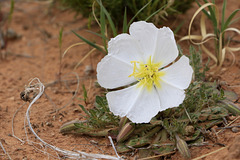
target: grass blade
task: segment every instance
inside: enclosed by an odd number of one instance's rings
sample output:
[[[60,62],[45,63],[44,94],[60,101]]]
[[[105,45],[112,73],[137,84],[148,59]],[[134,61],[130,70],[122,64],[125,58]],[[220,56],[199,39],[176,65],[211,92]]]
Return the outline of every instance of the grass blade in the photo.
[[[10,12],[8,16],[9,24],[11,22],[12,18],[12,17],[14,10],[15,1],[13,0],[11,0]]]
[[[214,7],[210,6],[208,6],[210,14],[210,17],[212,18],[210,18],[213,23],[215,33],[217,36],[217,30],[218,24],[217,19],[216,15],[217,17],[215,10],[214,12]]]
[[[123,33],[126,33],[128,29],[127,20],[127,10],[125,6],[124,16],[123,23]]]
[[[210,14],[210,19],[213,23],[214,29],[217,34],[217,30],[216,30],[218,23],[217,24],[217,19],[216,15],[217,17],[215,10],[215,8],[211,6],[208,6],[208,7]],[[207,4],[210,3],[206,0],[203,1]],[[214,3],[211,3],[215,5],[215,2],[213,1],[212,2]]]
[[[226,5],[227,1],[225,0],[224,0],[222,10],[222,15],[221,24],[222,22],[221,27],[221,33],[223,31],[224,27],[225,19],[225,15]],[[224,41],[225,37],[224,39],[224,33],[222,33],[222,37],[223,41],[222,42],[222,46],[226,45],[224,44],[225,42]]]
[[[84,112],[90,117],[91,117],[90,113],[87,111],[83,105],[79,104],[79,105]]]
[[[87,91],[84,84],[82,85],[83,93],[84,102],[87,103],[88,99]]]
[[[100,23],[101,33],[102,37],[106,37],[105,31],[106,33],[105,28],[106,24],[105,19],[105,15],[103,9],[103,5],[100,5]],[[102,39],[105,50],[107,53],[107,49],[106,40],[104,39]]]
[[[202,11],[209,19],[211,19],[210,15],[208,13],[204,8]],[[201,4],[197,1],[199,0],[196,0],[196,4],[197,3],[200,8],[201,6]]]
[[[96,103],[100,106],[106,111],[104,112],[108,112],[108,110],[105,103],[104,102],[103,98],[99,96],[96,96]]]
[[[114,37],[118,35],[117,34],[116,28],[109,13],[107,11],[103,5],[101,1],[97,0],[96,0],[101,7],[101,8],[106,16],[108,20],[110,26],[112,30],[113,34]]]
[[[142,7],[133,17],[129,22],[128,25],[128,29],[130,25],[140,12],[148,6],[152,1],[153,0],[150,0],[147,4]]]
[[[237,18],[233,20],[229,23],[229,26],[234,23],[240,20],[240,17]]]
[[[93,47],[97,49],[105,54],[107,53],[101,48],[94,43],[86,39],[78,34],[74,31],[72,31],[76,36],[86,43]]]
[[[61,49],[62,45],[62,36],[63,32],[63,28],[62,26],[59,32],[59,46]]]
[[[226,5],[227,1],[225,0],[224,0],[222,10],[222,16],[221,23],[222,23],[221,27],[221,31],[223,31],[225,20],[225,15]]]
[[[228,29],[228,27],[231,23],[231,22],[234,17],[238,12],[239,10],[240,12],[240,9],[235,9],[237,10],[233,11],[231,15],[229,16],[224,24],[223,30],[221,31],[224,31],[227,27]]]
[[[173,32],[174,32],[175,35],[182,27],[185,22],[186,21],[182,21],[176,28]]]
[[[168,4],[164,5],[156,11],[151,14],[150,16],[145,19],[145,21],[147,21],[153,16],[159,12],[166,6],[168,6],[166,5]]]
[[[88,32],[99,37],[108,41],[108,38],[104,36],[101,35],[101,34],[94,32],[90,30],[87,30],[87,32]]]

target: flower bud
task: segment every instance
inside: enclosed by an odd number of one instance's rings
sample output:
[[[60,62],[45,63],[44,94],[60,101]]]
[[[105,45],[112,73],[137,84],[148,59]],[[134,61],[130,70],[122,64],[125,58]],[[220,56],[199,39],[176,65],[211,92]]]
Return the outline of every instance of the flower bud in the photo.
[[[120,131],[117,137],[117,142],[122,142],[126,140],[131,134],[131,133],[134,131],[135,127],[134,123],[130,122],[129,122],[125,124]]]
[[[185,158],[190,159],[191,157],[189,149],[185,140],[181,139],[177,134],[175,134],[176,140],[176,144],[177,148],[180,152]]]
[[[119,126],[119,132],[123,127],[123,126],[130,120],[126,117],[127,116],[123,117],[120,119]]]
[[[228,110],[230,112],[234,115],[240,115],[240,108],[235,104],[228,100],[221,100],[219,106],[221,106]]]

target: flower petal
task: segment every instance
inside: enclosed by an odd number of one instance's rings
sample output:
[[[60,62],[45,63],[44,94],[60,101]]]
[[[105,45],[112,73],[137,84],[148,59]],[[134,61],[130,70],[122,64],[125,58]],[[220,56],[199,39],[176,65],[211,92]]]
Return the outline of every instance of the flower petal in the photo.
[[[127,63],[123,61],[114,56],[110,55],[106,55],[98,64],[97,67],[97,76],[98,82],[101,86],[105,88],[112,89],[127,85],[128,85],[136,81],[136,79],[132,76],[133,77],[128,77],[133,71],[133,67],[129,64],[125,64]]]
[[[97,68],[97,76],[98,82],[102,87],[111,89],[116,88],[127,85],[131,83],[136,81],[132,75],[132,77],[128,77],[133,71],[133,66],[130,61],[142,61],[142,56],[138,46],[136,42],[130,35],[126,34],[121,34],[116,37],[111,39],[108,44],[108,48],[109,54],[102,59],[101,62],[98,63]]]
[[[154,53],[153,59],[155,63],[159,62],[163,63],[161,65],[161,67],[163,67],[169,64],[175,60],[177,58],[178,54],[178,50],[174,36],[174,35],[170,28],[166,27],[164,27],[159,29],[157,34],[156,37],[157,37],[156,44],[156,49]]]
[[[138,43],[133,37],[128,34],[122,33],[124,34],[120,34],[114,38],[111,39],[108,44],[108,55],[112,55],[117,56],[117,58],[128,63],[129,64],[131,64],[131,61],[142,61],[143,59],[143,53]]]
[[[107,97],[108,102],[111,113],[112,112],[116,115],[120,115],[118,116],[123,117],[125,116],[129,118],[132,122],[137,123],[147,123],[159,112],[160,108],[159,96],[154,88],[152,91],[148,91],[145,87],[140,87],[136,84],[134,85],[124,89],[107,93],[106,97]]]
[[[140,22],[136,22],[132,23],[129,29],[130,35],[135,39],[138,41],[140,47],[144,54],[144,60],[145,64],[147,60],[150,56],[153,56],[156,46],[156,42],[157,38],[158,28],[155,27],[152,23],[148,23],[144,21],[138,21]]]
[[[160,100],[161,106],[160,111],[167,110],[165,109],[176,107],[180,105],[183,101],[185,97],[185,93],[184,90],[177,88],[164,82],[161,82],[161,87],[159,88],[157,88],[157,90]]]
[[[193,71],[192,67],[189,64],[189,58],[185,57],[187,56],[182,56],[177,62],[166,68],[161,71],[164,71],[165,73],[166,74],[162,77],[161,78],[163,81],[171,85],[180,89],[186,89],[189,85],[191,83]]]

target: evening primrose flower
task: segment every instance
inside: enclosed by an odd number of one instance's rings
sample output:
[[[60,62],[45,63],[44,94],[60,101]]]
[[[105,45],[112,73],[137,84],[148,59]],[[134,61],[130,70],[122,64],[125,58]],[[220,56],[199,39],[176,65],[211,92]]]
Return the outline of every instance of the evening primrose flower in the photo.
[[[189,64],[189,60],[186,56],[182,56],[178,61],[172,64],[172,63],[178,56],[178,49],[175,41],[173,32],[168,27],[164,27],[159,29],[155,27],[152,23],[148,23],[143,21],[132,23],[129,30],[130,34],[121,34],[110,40],[108,44],[108,55],[103,58],[97,67],[97,75],[98,83],[103,87],[109,89],[115,89],[121,87],[125,87],[124,89],[108,92],[106,96],[108,103],[111,112],[122,117],[127,116],[133,123],[148,123],[160,111],[179,106],[183,101],[185,97],[185,90],[189,85],[192,78],[193,70]]]

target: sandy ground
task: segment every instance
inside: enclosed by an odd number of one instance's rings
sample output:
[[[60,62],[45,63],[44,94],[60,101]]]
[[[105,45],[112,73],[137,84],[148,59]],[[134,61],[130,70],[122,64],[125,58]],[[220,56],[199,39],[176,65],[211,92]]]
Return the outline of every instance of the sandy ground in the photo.
[[[14,40],[8,41],[7,50],[1,50],[1,54],[7,51],[9,54],[3,56],[0,60],[0,139],[3,146],[11,158],[15,160],[40,159],[57,159],[59,155],[47,147],[41,147],[41,143],[35,139],[34,135],[27,130],[29,140],[36,143],[31,144],[27,143],[27,139],[24,128],[24,119],[28,103],[23,102],[20,98],[20,93],[33,77],[37,77],[45,84],[58,80],[59,74],[59,51],[58,38],[59,30],[64,26],[63,35],[63,51],[72,44],[82,41],[71,32],[71,29],[93,41],[102,42],[97,37],[86,31],[88,20],[80,16],[76,17],[74,13],[68,10],[66,12],[56,8],[50,8],[48,3],[39,1],[31,2],[17,1],[12,21],[9,27],[13,29],[20,37]],[[84,114],[77,104],[85,104],[81,99],[83,95],[81,86],[84,84],[87,89],[90,103],[87,108],[93,107],[95,96],[99,94],[99,89],[94,86],[96,71],[96,66],[99,61],[104,55],[98,52],[93,52],[89,57],[85,59],[77,69],[73,69],[76,65],[92,48],[87,45],[82,45],[71,48],[63,59],[62,66],[62,79],[76,82],[76,77],[73,72],[77,73],[80,78],[78,91],[75,100],[69,105],[57,113],[53,111],[64,106],[70,101],[73,95],[72,93],[77,87],[76,83],[69,85],[69,89],[62,84],[51,85],[45,89],[45,93],[37,103],[32,107],[30,115],[32,125],[39,136],[48,143],[63,149],[72,150],[78,150],[90,153],[97,153],[109,155],[115,155],[108,138],[96,138],[85,136],[63,135],[59,133],[59,129],[62,124],[71,120],[78,119],[82,119]],[[226,130],[219,134],[219,143],[224,143],[227,147],[222,150],[203,159],[240,159],[239,144],[240,146],[240,133],[234,133],[230,130]],[[225,72],[221,73],[219,79],[225,82],[226,86],[240,95],[240,55],[238,51],[236,55],[236,63]],[[178,16],[176,20],[165,23],[166,26],[174,27],[179,22],[185,20],[186,22],[179,32],[179,37],[187,33],[188,24],[193,13],[196,9],[196,6],[183,16]],[[203,155],[221,148],[218,144],[214,146],[191,147],[191,153],[193,158]],[[231,1],[234,3],[229,3],[227,14],[235,9],[240,8],[240,2],[236,1]],[[9,3],[5,2],[1,4],[3,14],[7,13],[10,7]],[[0,147],[0,159],[8,159],[8,157]],[[184,42],[180,44],[186,53],[189,43]],[[177,152],[171,159],[182,159],[181,155]],[[225,66],[230,63],[231,57],[227,55],[227,60]],[[13,131],[21,141],[13,137]],[[97,30],[97,26],[93,25],[91,30]],[[193,25],[194,32],[197,29],[197,25]],[[240,26],[240,21],[233,26]],[[89,68],[93,69],[91,73],[88,73]],[[233,45],[239,45],[238,41]],[[235,124],[240,123],[239,119]],[[4,29],[4,25],[1,29]]]

